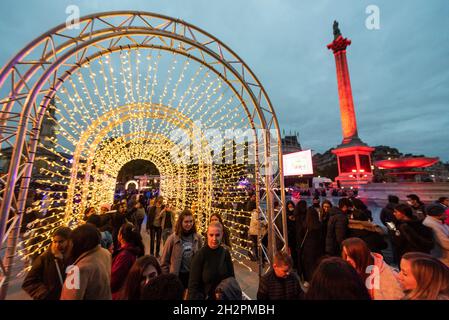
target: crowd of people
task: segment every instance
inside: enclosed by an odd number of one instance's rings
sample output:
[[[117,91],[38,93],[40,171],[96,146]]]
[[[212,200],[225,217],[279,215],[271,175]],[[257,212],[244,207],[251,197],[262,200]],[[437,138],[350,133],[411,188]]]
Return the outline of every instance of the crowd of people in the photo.
[[[85,222],[74,229],[62,226],[52,234],[50,248],[35,259],[22,287],[34,300],[89,300],[93,299],[114,300],[242,300],[244,295],[236,278],[231,254],[233,249],[229,231],[219,213],[211,214],[204,234],[197,229],[194,212],[186,209],[178,213],[161,195],[151,199],[135,197],[116,203],[113,207],[103,204],[98,215],[95,208],[87,208],[84,217]],[[260,277],[257,300],[333,300],[348,299],[363,300],[436,299],[449,300],[449,228],[447,219],[449,199],[444,197],[426,207],[416,195],[408,195],[408,203],[400,203],[398,197],[391,196],[380,217],[384,227],[377,226],[373,221],[372,213],[362,201],[355,197],[341,197],[335,207],[332,202],[317,195],[309,206],[305,200],[286,202],[287,220],[288,250],[277,250],[273,257],[269,271]],[[260,259],[258,238],[261,234],[259,214],[255,204],[255,197],[251,196],[245,208],[252,213],[247,237],[254,242],[250,256],[255,260]],[[150,242],[146,251],[141,232],[149,233]],[[383,253],[390,246],[394,257],[384,257]],[[277,227],[281,230],[283,224],[276,221]],[[261,243],[267,244],[266,234]],[[282,209],[275,204],[275,212]]]

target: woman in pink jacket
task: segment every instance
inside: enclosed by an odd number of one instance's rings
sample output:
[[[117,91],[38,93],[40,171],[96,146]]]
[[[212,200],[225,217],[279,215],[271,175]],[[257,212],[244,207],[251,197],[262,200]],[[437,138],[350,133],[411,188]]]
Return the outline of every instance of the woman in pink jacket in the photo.
[[[366,243],[361,238],[348,238],[342,242],[342,258],[354,267],[364,282],[373,300],[400,300],[403,296],[403,292],[394,271],[388,264],[384,262],[382,255],[370,251]]]

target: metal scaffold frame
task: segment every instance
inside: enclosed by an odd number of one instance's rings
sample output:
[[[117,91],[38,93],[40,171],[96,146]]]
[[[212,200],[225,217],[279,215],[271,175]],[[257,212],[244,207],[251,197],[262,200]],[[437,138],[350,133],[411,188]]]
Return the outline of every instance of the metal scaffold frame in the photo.
[[[134,50],[149,48],[175,53],[189,58],[202,65],[219,77],[237,95],[255,137],[255,168],[256,206],[260,211],[262,219],[268,222],[268,250],[261,250],[270,262],[276,250],[287,250],[287,233],[280,129],[274,110],[265,89],[247,65],[237,54],[215,37],[195,26],[181,20],[153,13],[134,11],[119,11],[94,14],[80,18],[78,29],[69,28],[63,23],[32,41],[7,63],[0,71],[0,145],[2,149],[6,146],[13,148],[8,173],[0,177],[0,234],[1,248],[6,247],[0,258],[0,274],[4,280],[1,289],[0,298],[5,299],[14,260],[27,198],[42,123],[46,115],[46,109],[63,84],[74,72],[98,58],[123,50]],[[282,231],[275,224],[276,216],[273,207],[274,201],[278,201],[281,207]]]

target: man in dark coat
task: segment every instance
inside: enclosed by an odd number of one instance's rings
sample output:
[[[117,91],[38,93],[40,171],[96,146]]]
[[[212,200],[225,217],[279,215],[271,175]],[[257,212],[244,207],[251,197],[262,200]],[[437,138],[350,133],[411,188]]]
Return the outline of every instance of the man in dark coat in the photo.
[[[425,206],[424,204],[416,194],[410,194],[406,196],[407,198],[407,202],[411,207],[413,211],[413,215],[419,220],[422,221],[426,217],[425,212]]]
[[[331,208],[330,217],[328,223],[326,239],[326,253],[333,256],[340,256],[341,252],[341,242],[347,238],[347,236],[349,217],[348,218],[349,209],[353,206],[348,198],[341,198],[338,204],[338,208],[335,207]]]
[[[433,230],[423,225],[421,221],[415,216],[412,208],[405,204],[400,204],[395,209],[394,213],[397,220],[399,221],[398,226],[393,239],[394,246],[397,251],[398,261],[400,261],[402,255],[408,252],[421,252],[430,254],[430,252],[434,246]]]
[[[30,270],[24,280],[21,288],[28,293],[34,300],[59,300],[66,274],[65,271],[67,266],[71,265],[70,250],[70,238],[71,230],[67,227],[60,227],[52,235],[51,239],[52,241],[49,249],[35,259]]]
[[[257,294],[257,300],[298,300],[303,298],[303,292],[301,288],[298,275],[292,271],[292,260],[286,253],[278,252],[274,257],[272,269],[266,274],[260,278],[258,291]]]
[[[394,215],[394,211],[395,207],[399,204],[399,199],[397,196],[393,195],[388,195],[388,202],[386,206],[382,209],[380,215],[380,219],[384,225],[388,228],[390,226],[386,223],[391,222],[396,225],[397,221],[397,220]]]

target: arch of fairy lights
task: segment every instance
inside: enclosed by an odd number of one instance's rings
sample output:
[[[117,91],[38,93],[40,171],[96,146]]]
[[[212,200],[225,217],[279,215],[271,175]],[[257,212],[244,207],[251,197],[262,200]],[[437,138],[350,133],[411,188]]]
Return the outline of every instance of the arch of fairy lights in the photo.
[[[112,185],[120,167],[130,160],[139,158],[153,161],[161,172],[161,189],[175,203],[176,209],[193,208],[203,228],[211,212],[220,212],[231,231],[234,247],[233,256],[236,261],[248,265],[248,242],[246,238],[250,214],[237,205],[249,200],[246,191],[238,186],[239,181],[246,178],[255,187],[257,207],[268,224],[269,248],[262,247],[263,254],[271,258],[280,240],[286,248],[286,232],[280,135],[277,119],[265,90],[249,67],[228,47],[210,34],[182,20],[145,12],[123,11],[97,14],[80,18],[79,29],[70,29],[63,24],[38,37],[18,53],[0,72],[0,131],[1,151],[12,150],[7,174],[0,176],[1,199],[0,238],[3,248],[0,269],[0,276],[6,279],[2,286],[1,298],[5,297],[17,247],[23,258],[42,252],[52,231],[62,224],[76,225],[81,211],[87,206],[111,199]],[[224,147],[233,150],[233,161],[229,164],[211,163],[212,151],[221,139],[210,139],[194,132],[215,128],[235,132],[251,129],[254,144],[236,144],[231,140],[224,140]],[[196,158],[196,163],[178,164],[169,157],[170,150],[183,153],[172,133],[180,129],[191,138],[192,146],[188,159]],[[24,234],[20,232],[23,215],[32,213],[37,216]],[[280,231],[275,224],[274,199],[281,203],[282,227]],[[36,193],[36,201],[30,201],[29,189]],[[222,156],[217,152],[214,159]]]
[[[176,146],[163,136],[155,136],[153,133],[146,137],[139,134],[137,138],[125,136],[118,138],[106,144],[96,153],[94,162],[95,172],[93,175],[92,191],[89,206],[97,207],[103,203],[111,203],[116,185],[116,180],[120,170],[126,163],[136,159],[140,159],[153,162],[158,168],[162,178],[160,186],[161,192],[164,196],[173,206],[178,213],[183,208],[188,207],[192,200],[188,199],[187,188],[187,173],[186,166],[181,163],[177,165],[172,164],[168,155],[160,152],[159,150],[170,150]]]
[[[128,190],[130,184],[133,184],[137,190],[139,186],[137,181],[135,180],[131,180],[129,181],[125,184],[125,189]]]

